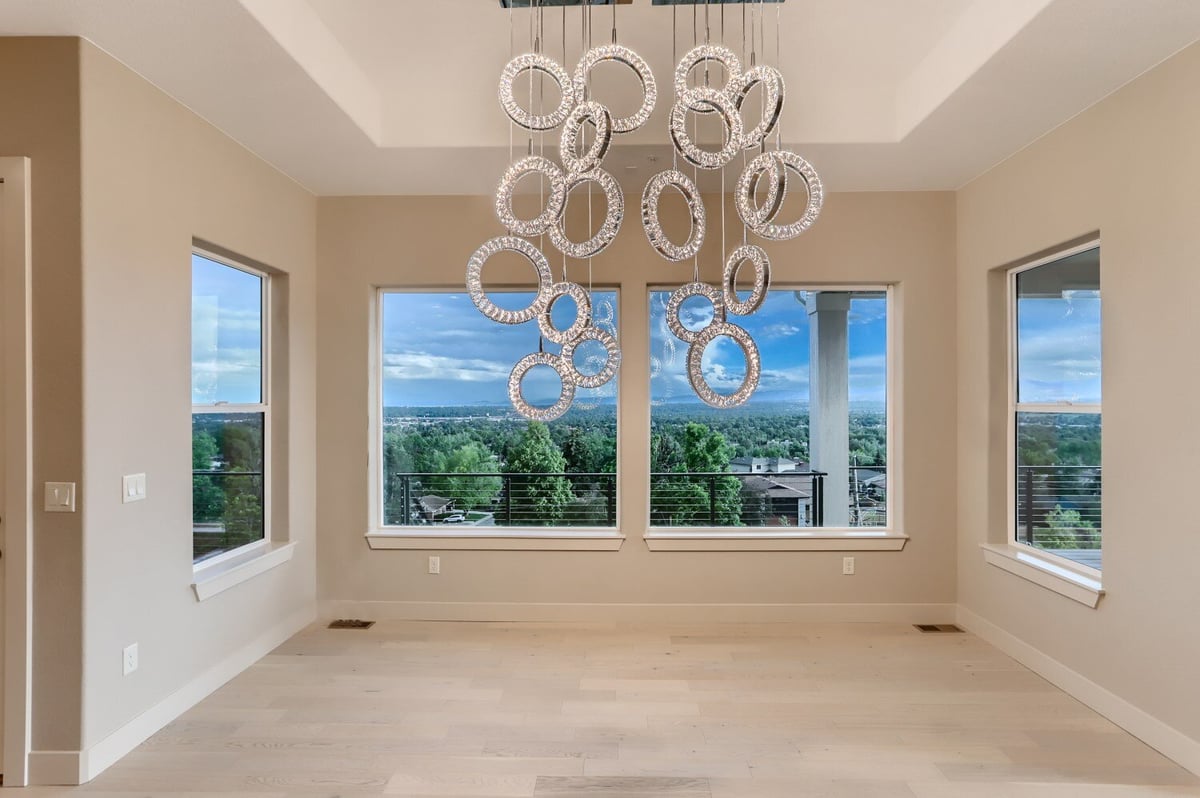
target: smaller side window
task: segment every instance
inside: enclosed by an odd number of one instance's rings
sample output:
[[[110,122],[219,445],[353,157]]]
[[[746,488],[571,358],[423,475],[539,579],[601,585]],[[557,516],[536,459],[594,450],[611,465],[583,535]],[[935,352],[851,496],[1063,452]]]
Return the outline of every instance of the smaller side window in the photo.
[[[1101,311],[1099,247],[1092,246],[1012,271],[1011,275],[1013,364],[1010,395],[1015,468],[1013,498],[1015,541],[1099,570],[1101,565]]]
[[[265,274],[200,253],[192,254],[192,393],[193,559],[195,563],[267,538],[267,443],[269,424],[269,408],[267,392],[266,304],[269,282]]]

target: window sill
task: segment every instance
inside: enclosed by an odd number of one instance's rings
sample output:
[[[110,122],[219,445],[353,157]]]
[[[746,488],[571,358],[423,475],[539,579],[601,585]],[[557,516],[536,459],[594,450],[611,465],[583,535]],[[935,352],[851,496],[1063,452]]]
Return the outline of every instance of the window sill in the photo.
[[[1060,564],[1059,559],[1039,554],[1028,547],[1009,544],[981,544],[986,562],[1004,570],[1092,608],[1096,607],[1105,592],[1100,581],[1100,573],[1090,568]]]
[[[893,531],[829,530],[802,532],[794,529],[775,532],[756,531],[735,532],[727,530],[681,529],[657,529],[646,533],[643,539],[650,551],[898,551],[903,549],[909,537]]]
[[[618,551],[626,537],[613,530],[596,530],[576,532],[512,528],[507,528],[502,531],[482,532],[478,530],[448,529],[435,532],[420,532],[409,529],[390,531],[377,530],[367,533],[366,540],[371,550],[530,550],[553,551]]]
[[[203,601],[253,578],[292,559],[296,545],[295,541],[284,543],[270,543],[239,555],[209,563],[202,563],[194,568],[194,581],[192,585],[197,601]]]

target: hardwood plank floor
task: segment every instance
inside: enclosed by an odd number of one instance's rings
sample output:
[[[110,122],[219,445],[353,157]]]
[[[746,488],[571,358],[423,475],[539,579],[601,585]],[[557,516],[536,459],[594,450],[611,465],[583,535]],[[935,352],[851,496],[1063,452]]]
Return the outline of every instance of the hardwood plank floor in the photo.
[[[1200,780],[970,634],[924,635],[907,626],[884,624],[800,624],[676,626],[382,622],[367,631],[309,629],[293,638],[83,788],[30,788],[30,798],[77,795],[87,798],[203,798],[317,796],[601,798],[1121,798],[1139,796],[1200,796]]]

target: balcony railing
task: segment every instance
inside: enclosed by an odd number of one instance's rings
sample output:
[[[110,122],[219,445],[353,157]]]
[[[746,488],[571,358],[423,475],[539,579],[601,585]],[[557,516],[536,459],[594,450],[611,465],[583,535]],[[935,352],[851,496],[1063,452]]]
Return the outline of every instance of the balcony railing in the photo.
[[[1066,551],[1098,550],[1101,546],[1101,468],[1097,466],[1017,466],[1016,492],[1017,540],[1042,549],[1059,550],[1065,556],[1090,562],[1094,557],[1074,557]]]
[[[264,481],[262,472],[198,470],[193,472],[193,556],[196,561],[260,540],[264,537]]]
[[[616,527],[617,518],[615,473],[410,473],[390,474],[385,487],[384,525],[412,526],[416,525]],[[760,473],[651,473],[650,478],[650,526],[757,527],[819,527],[824,525],[827,474],[816,470]],[[851,470],[850,521],[853,526],[886,526],[886,468],[861,466]]]

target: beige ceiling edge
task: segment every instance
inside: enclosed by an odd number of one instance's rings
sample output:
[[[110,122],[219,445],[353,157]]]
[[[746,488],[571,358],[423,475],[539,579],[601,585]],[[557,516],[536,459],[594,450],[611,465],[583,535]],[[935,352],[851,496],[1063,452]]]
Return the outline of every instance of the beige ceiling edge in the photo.
[[[903,141],[938,108],[969,81],[976,72],[1008,44],[1055,0],[1006,0],[1000,4],[992,0],[977,0],[960,15],[952,27],[930,51],[898,88],[896,99],[896,141]]]
[[[376,146],[380,146],[383,139],[383,115],[381,98],[376,88],[306,0],[237,0],[243,7],[295,62]]]

